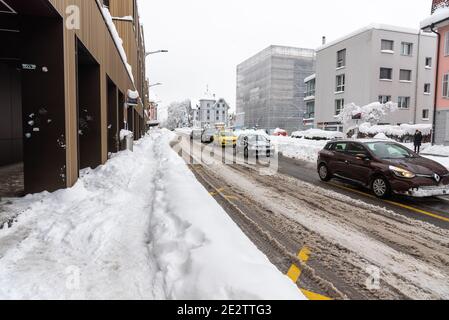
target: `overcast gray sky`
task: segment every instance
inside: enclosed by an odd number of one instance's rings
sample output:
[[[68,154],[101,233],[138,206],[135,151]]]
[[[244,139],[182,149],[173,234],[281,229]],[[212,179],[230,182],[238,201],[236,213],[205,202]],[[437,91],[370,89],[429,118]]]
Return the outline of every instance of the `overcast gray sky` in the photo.
[[[319,47],[323,34],[330,41],[374,22],[418,29],[420,21],[430,14],[431,0],[303,0],[138,0],[142,22],[145,28],[147,50],[169,49],[169,54],[152,55],[148,60],[148,73],[151,83],[162,82],[163,86],[154,88],[153,91],[164,105],[188,98],[199,98],[209,85],[210,90],[218,96],[225,98],[234,109],[235,105],[236,85],[236,66],[243,61],[271,44],[310,48]]]

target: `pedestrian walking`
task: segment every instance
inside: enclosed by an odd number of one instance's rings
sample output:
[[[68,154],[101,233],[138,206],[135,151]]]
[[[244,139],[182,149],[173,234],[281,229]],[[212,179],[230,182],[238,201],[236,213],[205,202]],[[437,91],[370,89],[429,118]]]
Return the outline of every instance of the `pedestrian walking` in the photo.
[[[419,154],[420,152],[421,147],[422,143],[423,137],[422,133],[418,130],[416,130],[416,132],[414,136],[414,151]]]

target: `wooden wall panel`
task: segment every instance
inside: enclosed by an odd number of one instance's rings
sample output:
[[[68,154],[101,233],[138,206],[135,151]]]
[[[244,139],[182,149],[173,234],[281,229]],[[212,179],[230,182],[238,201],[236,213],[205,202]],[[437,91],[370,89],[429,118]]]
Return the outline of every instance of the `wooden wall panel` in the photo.
[[[66,113],[66,139],[67,171],[67,185],[72,186],[78,178],[78,129],[76,108],[77,102],[75,45],[76,37],[80,40],[99,64],[101,68],[101,104],[102,126],[102,159],[104,163],[107,159],[107,120],[106,73],[124,95],[128,89],[135,89],[101,13],[96,0],[47,0],[52,4],[62,17],[66,18],[66,8],[71,5],[75,5],[80,8],[81,26],[80,30],[71,30],[64,28],[65,91],[66,101],[65,109]],[[137,43],[133,25],[128,22],[128,26],[121,26],[121,22],[116,24],[125,44],[125,49],[129,56],[129,62],[133,68],[134,78],[139,79],[138,72]],[[133,0],[112,0],[111,4],[113,15],[121,16],[120,12],[132,12]],[[136,110],[143,117],[143,109],[141,105]]]

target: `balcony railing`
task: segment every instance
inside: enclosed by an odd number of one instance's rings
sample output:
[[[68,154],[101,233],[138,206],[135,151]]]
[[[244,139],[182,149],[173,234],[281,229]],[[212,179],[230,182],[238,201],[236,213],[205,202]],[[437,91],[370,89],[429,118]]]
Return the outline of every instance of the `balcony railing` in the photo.
[[[432,15],[437,9],[445,7],[449,7],[449,0],[433,0],[432,7]]]

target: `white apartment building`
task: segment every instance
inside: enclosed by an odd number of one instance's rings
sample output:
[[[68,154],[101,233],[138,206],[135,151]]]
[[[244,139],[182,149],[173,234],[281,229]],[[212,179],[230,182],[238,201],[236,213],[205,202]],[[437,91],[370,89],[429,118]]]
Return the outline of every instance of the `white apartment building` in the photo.
[[[381,120],[383,124],[422,123],[432,124],[433,115],[435,71],[434,65],[437,42],[436,37],[432,34],[409,29],[384,25],[371,25],[330,43],[326,44],[317,50],[316,72],[315,115],[314,123],[317,128],[335,131],[343,131],[342,125],[337,121],[336,117],[347,104],[352,103],[362,106],[376,101],[385,102],[392,101],[398,103],[399,110]]]
[[[212,128],[216,125],[223,124],[227,127],[229,124],[229,113],[230,107],[228,103],[223,98],[215,99],[215,95],[206,94],[206,97],[199,100],[199,104],[193,110],[193,115],[192,115],[194,127],[199,128]]]

